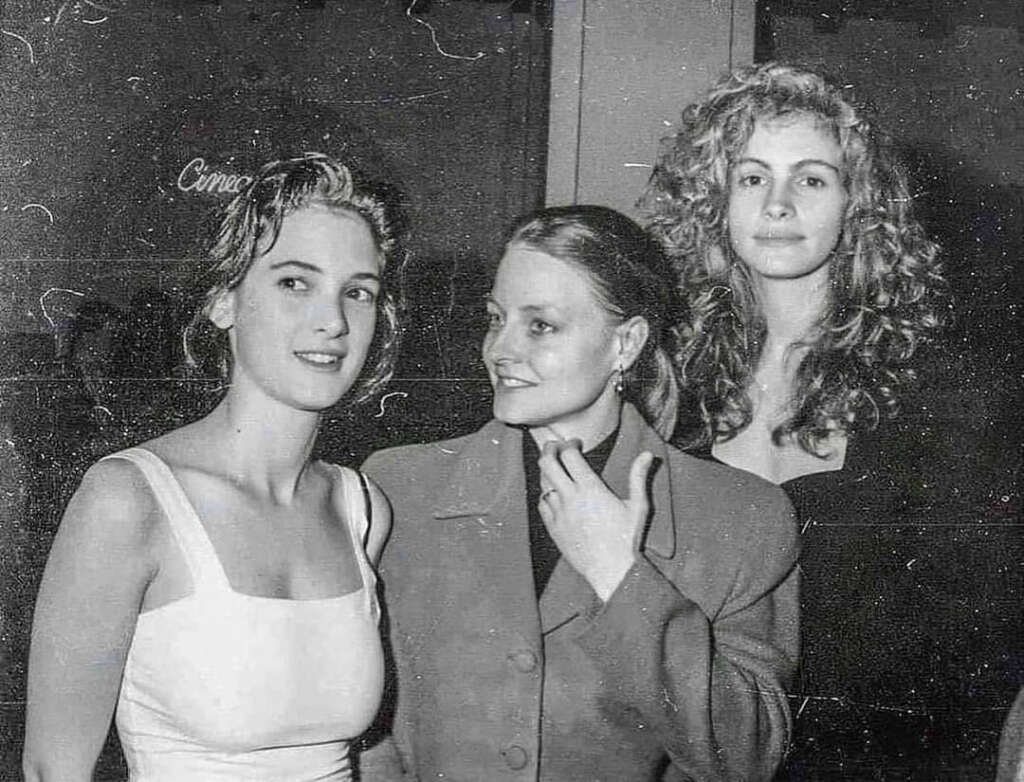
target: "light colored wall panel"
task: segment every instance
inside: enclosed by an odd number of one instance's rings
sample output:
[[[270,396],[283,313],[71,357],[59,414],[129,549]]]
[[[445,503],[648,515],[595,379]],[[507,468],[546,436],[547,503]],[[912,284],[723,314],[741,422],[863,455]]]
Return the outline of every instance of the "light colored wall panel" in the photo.
[[[645,184],[659,141],[676,121],[683,106],[694,99],[725,70],[752,61],[754,34],[754,0],[645,0],[641,3],[610,0],[556,0],[554,22],[547,204],[600,203],[636,216],[634,205]]]

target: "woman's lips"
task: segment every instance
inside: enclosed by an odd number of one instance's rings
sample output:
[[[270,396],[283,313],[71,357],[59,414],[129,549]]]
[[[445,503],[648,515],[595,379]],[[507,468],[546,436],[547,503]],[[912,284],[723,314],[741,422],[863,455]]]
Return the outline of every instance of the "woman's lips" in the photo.
[[[777,243],[781,244],[802,241],[804,237],[801,235],[792,234],[778,235],[755,235],[754,239],[759,242],[772,244]]]
[[[496,375],[497,384],[501,387],[506,388],[519,388],[530,387],[536,384],[516,377]]]
[[[335,371],[341,366],[344,358],[344,354],[334,352],[316,351],[297,351],[293,354],[300,360],[308,366],[321,371]]]

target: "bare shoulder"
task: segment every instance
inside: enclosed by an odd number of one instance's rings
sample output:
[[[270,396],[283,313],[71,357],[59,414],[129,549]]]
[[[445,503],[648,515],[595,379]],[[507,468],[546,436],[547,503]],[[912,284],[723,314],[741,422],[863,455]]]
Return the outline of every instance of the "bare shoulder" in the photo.
[[[202,418],[167,432],[141,444],[141,447],[151,452],[175,471],[196,471],[210,475],[218,475],[223,462],[223,454],[217,447],[217,438]]]
[[[392,516],[390,503],[375,481],[368,476],[353,469],[325,463],[321,463],[333,484],[332,492],[336,510],[340,518],[344,518],[348,511],[347,502],[349,498],[348,492],[355,488],[359,496],[357,501],[353,502],[353,507],[362,508],[364,495],[361,485],[365,485],[369,502],[364,543],[367,555],[375,564],[390,533]],[[350,480],[346,481],[346,471]],[[365,484],[360,479],[360,475],[365,480]]]
[[[135,600],[158,571],[158,561],[160,509],[143,476],[133,464],[123,459],[105,459],[90,467],[65,509],[50,551],[40,599],[45,595],[105,593],[109,603],[114,592],[129,591]]]
[[[375,563],[379,560],[380,554],[391,532],[392,520],[392,511],[389,501],[377,484],[371,479],[367,477],[367,484],[370,497],[371,512],[366,547],[368,557]]]
[[[159,516],[157,502],[147,481],[137,467],[126,459],[110,458],[97,462],[89,468],[67,506],[60,528],[69,534],[81,531],[101,539],[114,539],[120,542],[118,548],[145,548],[152,538]]]

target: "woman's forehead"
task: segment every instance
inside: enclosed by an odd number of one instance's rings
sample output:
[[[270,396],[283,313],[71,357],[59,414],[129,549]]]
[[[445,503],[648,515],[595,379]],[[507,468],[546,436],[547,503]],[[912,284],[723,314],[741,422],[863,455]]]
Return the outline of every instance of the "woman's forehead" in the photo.
[[[499,263],[491,289],[491,298],[496,300],[505,299],[519,306],[601,306],[591,275],[578,264],[561,259],[544,251],[525,244],[514,243],[507,248]]]
[[[755,122],[743,144],[733,152],[729,163],[734,163],[748,156],[752,156],[760,159],[778,156],[795,156],[799,158],[805,153],[812,158],[822,159],[837,165],[841,163],[844,155],[841,143],[833,125],[823,118],[813,114],[801,113],[768,116]]]

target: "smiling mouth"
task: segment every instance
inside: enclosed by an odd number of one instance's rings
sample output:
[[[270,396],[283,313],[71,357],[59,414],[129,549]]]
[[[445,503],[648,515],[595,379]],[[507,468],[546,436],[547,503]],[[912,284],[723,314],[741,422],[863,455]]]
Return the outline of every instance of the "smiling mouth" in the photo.
[[[500,376],[496,376],[496,383],[499,387],[508,388],[519,388],[530,387],[536,384],[517,378],[498,375]]]
[[[342,362],[344,356],[340,354],[315,351],[296,351],[295,355],[301,360],[318,368],[329,369],[339,366]]]

